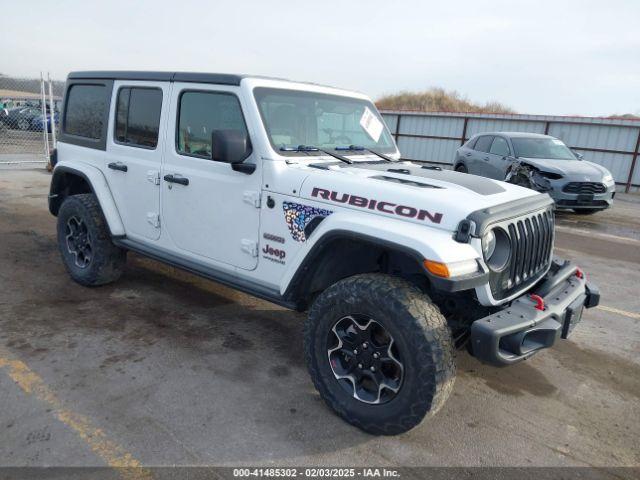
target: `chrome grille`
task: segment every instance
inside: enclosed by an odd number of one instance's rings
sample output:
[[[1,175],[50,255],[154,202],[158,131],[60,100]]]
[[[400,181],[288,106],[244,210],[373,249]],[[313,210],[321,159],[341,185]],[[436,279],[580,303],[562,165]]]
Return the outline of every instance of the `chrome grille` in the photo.
[[[606,192],[606,187],[604,184],[596,182],[569,182],[563,188],[564,193],[581,194],[597,194]]]
[[[500,272],[491,272],[490,283],[492,293],[495,299],[504,299],[520,289],[525,288],[539,279],[546,271],[550,263],[552,255],[554,235],[554,220],[553,211],[550,209],[498,225],[508,233],[511,249],[511,255],[506,267]]]

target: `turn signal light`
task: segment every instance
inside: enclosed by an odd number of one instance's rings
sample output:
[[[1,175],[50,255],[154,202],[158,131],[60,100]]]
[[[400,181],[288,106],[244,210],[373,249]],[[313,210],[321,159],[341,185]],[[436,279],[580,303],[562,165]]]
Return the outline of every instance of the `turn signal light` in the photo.
[[[425,259],[423,263],[425,267],[428,271],[434,275],[445,278],[449,278],[450,274],[448,267],[445,263],[438,262]]]

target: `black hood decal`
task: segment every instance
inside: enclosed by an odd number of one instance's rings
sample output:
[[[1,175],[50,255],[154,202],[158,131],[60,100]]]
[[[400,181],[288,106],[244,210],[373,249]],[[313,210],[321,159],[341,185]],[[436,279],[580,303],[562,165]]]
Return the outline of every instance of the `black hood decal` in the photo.
[[[468,189],[482,195],[491,195],[505,192],[505,189],[501,186],[496,181],[482,177],[443,169],[424,168],[420,166],[408,165],[400,164],[399,166],[385,162],[377,162],[373,163],[365,162],[354,162],[352,165],[344,166],[345,169],[352,168],[358,168],[393,173],[399,173],[406,174],[417,177],[451,183]],[[432,187],[439,187],[436,184]]]

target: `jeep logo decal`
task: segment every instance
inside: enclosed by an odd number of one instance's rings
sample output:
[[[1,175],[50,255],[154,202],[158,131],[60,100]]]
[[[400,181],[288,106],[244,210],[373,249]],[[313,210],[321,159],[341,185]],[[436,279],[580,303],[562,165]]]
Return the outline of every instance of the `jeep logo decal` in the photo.
[[[366,208],[370,210],[377,210],[385,213],[397,215],[408,218],[416,218],[420,220],[428,220],[437,224],[441,222],[443,215],[442,213],[432,213],[426,210],[404,205],[398,205],[394,203],[372,199],[368,199],[364,197],[347,194],[341,194],[337,192],[314,187],[312,191],[312,196],[339,203],[343,203],[362,208]]]
[[[284,264],[285,262],[284,260],[286,256],[286,252],[282,249],[274,248],[270,245],[266,244],[262,250],[263,258],[273,261],[277,263]]]

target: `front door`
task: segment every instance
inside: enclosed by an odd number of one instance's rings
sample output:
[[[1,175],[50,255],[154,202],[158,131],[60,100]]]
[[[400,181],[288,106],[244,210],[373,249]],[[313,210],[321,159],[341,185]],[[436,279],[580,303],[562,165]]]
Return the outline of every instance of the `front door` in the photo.
[[[497,135],[492,142],[488,157],[487,166],[488,177],[499,180],[504,180],[506,175],[506,170],[509,164],[508,158],[510,154],[510,150],[506,139]]]
[[[211,135],[213,130],[237,130],[247,132],[237,88],[221,86],[174,83],[168,132],[174,138],[167,138],[165,154],[161,177],[162,219],[165,231],[182,254],[202,257],[249,270],[257,267],[259,219],[259,194],[261,186],[261,172],[259,158],[254,152],[244,163],[257,163],[257,169],[251,174],[234,171],[231,164],[211,160]]]
[[[164,136],[169,99],[169,84],[161,82],[117,82],[114,86],[114,101],[110,113],[113,119],[108,136],[106,162],[104,172],[120,213],[128,237],[137,240],[158,239],[160,235],[160,208],[159,178],[163,151],[161,147]]]

